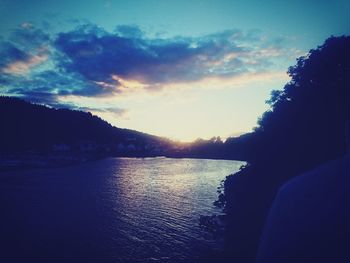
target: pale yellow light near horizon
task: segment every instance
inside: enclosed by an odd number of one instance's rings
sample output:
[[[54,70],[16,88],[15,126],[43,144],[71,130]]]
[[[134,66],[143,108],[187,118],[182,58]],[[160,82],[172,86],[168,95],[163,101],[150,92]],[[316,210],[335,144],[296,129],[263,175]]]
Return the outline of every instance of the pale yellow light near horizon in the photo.
[[[191,141],[200,138],[208,139],[214,136],[228,137],[251,131],[256,124],[257,119],[267,108],[266,102],[272,89],[282,88],[289,78],[285,72],[268,72],[256,74],[246,74],[241,76],[222,78],[214,77],[188,83],[172,83],[154,87],[132,79],[124,79],[117,76],[113,77],[122,85],[121,91],[112,96],[92,98],[73,96],[60,96],[60,102],[70,102],[80,106],[101,109],[109,109],[114,108],[125,109],[121,114],[111,110],[102,111],[100,110],[91,112],[118,127],[127,128],[182,141]]]

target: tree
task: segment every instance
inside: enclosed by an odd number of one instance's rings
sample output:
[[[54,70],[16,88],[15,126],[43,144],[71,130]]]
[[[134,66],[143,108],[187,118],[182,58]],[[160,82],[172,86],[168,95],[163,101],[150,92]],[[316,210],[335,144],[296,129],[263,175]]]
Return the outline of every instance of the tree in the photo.
[[[296,65],[289,68],[288,73],[291,77],[291,81],[285,85],[281,91],[273,91],[268,102],[271,107],[259,120],[257,129],[250,135],[246,147],[248,165],[235,175],[228,178],[225,183],[226,208],[228,216],[228,245],[232,262],[253,262],[260,237],[261,231],[269,208],[279,187],[291,178],[329,160],[337,158],[344,154],[346,149],[345,128],[346,124],[350,119],[350,36],[345,36],[328,38],[323,45],[309,52],[309,54],[298,59]]]
[[[274,160],[280,156],[281,161],[299,161],[305,164],[300,169],[310,168],[327,160],[342,155],[345,150],[345,143],[344,132],[346,123],[350,118],[350,37],[332,37],[326,40],[324,44],[316,49],[310,51],[308,55],[298,59],[296,65],[289,68],[288,72],[291,77],[291,81],[285,85],[284,89],[280,91],[273,91],[268,102],[271,106],[270,110],[264,113],[258,123],[259,127],[256,131],[256,136],[261,139],[257,150],[261,154],[267,151],[272,155],[269,159]],[[256,162],[261,157],[257,156]]]

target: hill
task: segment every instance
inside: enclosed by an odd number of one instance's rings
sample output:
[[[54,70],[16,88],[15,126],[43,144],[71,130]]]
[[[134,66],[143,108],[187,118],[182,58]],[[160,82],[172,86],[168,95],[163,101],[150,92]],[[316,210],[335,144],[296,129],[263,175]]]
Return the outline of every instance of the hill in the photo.
[[[43,163],[55,163],[87,160],[110,156],[138,157],[153,156],[162,156],[174,150],[175,144],[171,141],[167,139],[132,130],[118,128],[111,125],[102,119],[87,112],[65,109],[58,109],[52,108],[42,105],[34,104],[17,98],[11,97],[0,96],[0,121],[1,125],[0,148],[0,154],[3,166],[5,164],[15,166],[20,163],[30,163],[34,165],[39,162]]]

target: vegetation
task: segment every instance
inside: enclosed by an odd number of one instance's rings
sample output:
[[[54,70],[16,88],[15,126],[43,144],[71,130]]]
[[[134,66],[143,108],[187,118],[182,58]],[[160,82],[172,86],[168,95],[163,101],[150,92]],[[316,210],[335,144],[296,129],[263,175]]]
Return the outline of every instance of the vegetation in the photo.
[[[131,130],[114,127],[107,122],[87,112],[64,109],[57,109],[27,102],[19,98],[0,96],[0,120],[2,124],[0,143],[0,156],[19,155],[31,156],[35,154],[43,155],[55,152],[64,155],[75,154],[83,152],[95,156],[127,156],[131,157],[154,156],[225,159],[241,159],[244,150],[241,138],[232,138],[225,143],[218,137],[214,137],[209,140],[199,139],[191,143],[184,143],[176,142],[163,138]]]
[[[231,262],[254,262],[261,231],[270,206],[279,187],[289,179],[327,161],[342,156],[346,150],[345,127],[350,118],[350,36],[328,38],[323,45],[311,51],[305,56],[298,59],[297,64],[287,70],[292,80],[280,91],[273,91],[268,102],[271,106],[270,110],[264,113],[258,122],[258,126],[252,134],[247,135],[243,143],[244,157],[249,164],[236,174],[228,177],[225,183],[226,209],[229,218],[227,230],[227,249]]]
[[[245,160],[249,163],[237,173],[227,178],[225,182],[225,197],[228,222],[226,234],[228,257],[232,262],[254,262],[262,228],[271,204],[280,186],[290,179],[325,162],[342,156],[346,150],[345,127],[350,118],[350,36],[328,38],[323,45],[311,51],[305,56],[298,59],[297,64],[287,70],[292,80],[281,90],[273,91],[268,102],[272,108],[258,120],[258,126],[254,132],[235,138],[230,138],[224,142],[218,136],[208,140],[198,140],[189,144],[174,143],[166,139],[130,130],[117,128],[89,113],[64,109],[49,108],[45,106],[32,104],[16,98],[0,97],[0,120],[1,124],[0,157],[5,158],[18,155],[50,155],[59,153],[68,156],[87,153],[93,156],[156,156],[210,158]]]
[[[54,161],[55,165],[88,160],[109,156],[128,156],[132,157],[165,155],[169,151],[175,147],[171,141],[163,138],[131,130],[117,128],[96,116],[88,112],[77,111],[66,109],[60,109],[50,108],[46,106],[29,103],[21,99],[1,96],[0,99],[0,118],[1,126],[0,149],[0,166],[23,166],[23,162],[30,165],[38,162],[49,165]]]

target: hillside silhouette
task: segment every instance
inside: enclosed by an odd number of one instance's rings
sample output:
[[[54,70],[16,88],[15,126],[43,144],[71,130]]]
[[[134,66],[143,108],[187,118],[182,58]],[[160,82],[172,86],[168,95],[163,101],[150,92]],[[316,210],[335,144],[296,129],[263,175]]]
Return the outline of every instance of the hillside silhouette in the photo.
[[[271,107],[258,121],[258,126],[253,133],[246,135],[246,139],[241,147],[244,148],[244,157],[249,163],[238,172],[227,178],[225,184],[226,211],[228,216],[227,237],[227,257],[233,262],[254,262],[261,233],[267,214],[279,188],[290,179],[330,160],[339,158],[346,153],[346,140],[345,131],[346,124],[350,119],[350,37],[346,36],[328,38],[323,45],[310,51],[307,55],[299,58],[295,66],[290,67],[288,73],[292,80],[281,90],[273,91],[268,102]]]
[[[208,140],[200,139],[190,143],[177,142],[164,138],[128,129],[123,129],[115,127],[98,117],[88,112],[66,109],[56,109],[44,105],[36,104],[14,97],[0,96],[0,122],[2,127],[0,141],[0,156],[3,161],[0,166],[8,165],[16,167],[14,160],[27,160],[31,163],[39,161],[37,157],[45,163],[48,159],[56,159],[56,166],[61,161],[88,160],[110,156],[129,157],[145,157],[162,156],[178,158],[200,158],[245,160],[245,143],[247,135],[243,135],[238,138],[231,138],[224,142],[218,137],[214,137]]]
[[[171,141],[163,138],[131,130],[118,128],[111,125],[102,119],[87,112],[65,109],[60,109],[50,108],[43,105],[33,104],[17,98],[0,96],[0,120],[1,126],[0,149],[0,156],[4,159],[16,159],[20,158],[35,160],[35,156],[46,156],[58,158],[73,159],[93,159],[110,156],[126,156],[130,157],[153,156],[165,155],[174,145]]]

